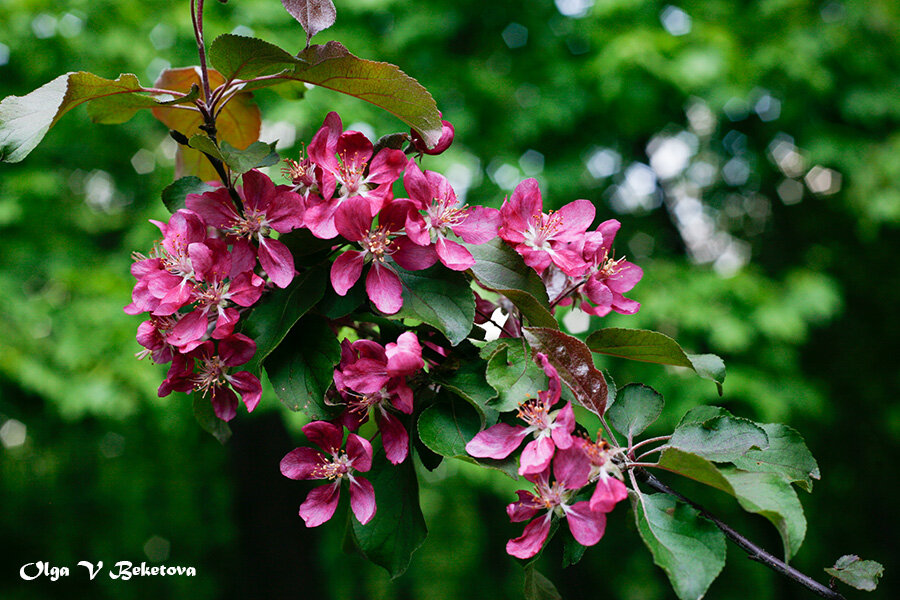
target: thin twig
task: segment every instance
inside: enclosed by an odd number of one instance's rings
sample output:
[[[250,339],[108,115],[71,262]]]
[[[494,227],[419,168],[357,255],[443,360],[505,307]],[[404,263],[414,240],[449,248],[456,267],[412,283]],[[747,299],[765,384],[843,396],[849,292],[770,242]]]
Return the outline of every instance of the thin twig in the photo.
[[[637,468],[632,471],[650,487],[660,492],[668,494],[688,504],[699,511],[701,515],[718,527],[726,536],[730,540],[747,553],[750,559],[761,563],[771,569],[803,585],[810,590],[822,597],[831,600],[847,600],[842,594],[824,585],[781,560],[745,537],[728,525],[710,513],[700,505],[677,492],[660,481],[651,474],[641,468]]]

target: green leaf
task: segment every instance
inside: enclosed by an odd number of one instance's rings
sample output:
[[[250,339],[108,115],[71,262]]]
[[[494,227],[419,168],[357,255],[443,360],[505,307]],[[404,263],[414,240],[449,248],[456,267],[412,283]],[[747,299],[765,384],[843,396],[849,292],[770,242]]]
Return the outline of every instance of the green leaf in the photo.
[[[334,319],[338,319],[348,315],[367,302],[367,295],[364,282],[361,280],[349,290],[345,296],[339,296],[330,285],[325,293],[323,299],[317,304],[317,310],[329,318]]]
[[[792,485],[771,473],[741,471],[731,467],[719,469],[733,489],[733,493],[744,510],[763,516],[775,526],[781,536],[786,560],[790,560],[800,548],[805,537],[807,525],[802,506]]]
[[[691,452],[714,462],[729,462],[739,458],[752,448],[765,449],[768,445],[768,439],[764,430],[753,422],[742,418],[727,416],[719,416],[703,422],[690,422],[677,427],[667,445],[676,448]]]
[[[160,106],[167,106],[190,103],[200,97],[200,87],[195,83],[184,96],[176,96],[169,100],[161,100],[162,96],[157,97],[136,93],[124,93],[96,98],[87,103],[87,113],[93,122],[104,124],[116,124],[123,123],[131,119],[138,110]]]
[[[134,74],[123,74],[114,80],[105,79],[87,72],[73,72],[62,75],[24,96],[9,96],[0,101],[0,161],[14,163],[23,160],[37,145],[56,122],[66,113],[80,104],[99,98],[122,94],[133,94],[141,90],[142,86]],[[100,122],[121,122],[128,119],[133,113],[133,109],[125,118],[106,120]]]
[[[550,312],[549,302],[545,285],[534,270],[526,265],[522,257],[499,238],[483,244],[465,244],[477,262],[470,271],[482,286],[505,296],[518,308],[531,325],[558,329],[558,324],[555,318]]]
[[[490,401],[489,406],[500,412],[516,410],[521,403],[531,398],[536,398],[539,391],[547,389],[547,378],[543,371],[531,358],[529,350],[522,338],[504,338],[484,347],[495,351],[489,355],[486,371],[486,381],[497,391],[497,398]]]
[[[254,356],[246,366],[246,370],[258,374],[264,360],[281,342],[296,322],[323,297],[328,280],[327,271],[323,268],[313,268],[298,276],[294,280],[287,288],[274,290],[266,294],[244,321],[243,332],[255,340],[257,345],[257,350]]]
[[[769,445],[765,450],[749,450],[744,455],[733,460],[734,465],[745,471],[768,472],[777,474],[787,481],[795,483],[808,492],[812,491],[813,479],[820,480],[820,472],[816,461],[799,433],[787,425],[779,424],[761,424],[768,437]]]
[[[535,351],[546,354],[550,362],[557,370],[561,378],[571,390],[580,404],[599,416],[603,416],[606,406],[608,391],[607,385],[602,373],[594,365],[590,350],[581,340],[554,329],[547,328],[528,327],[523,330],[527,341]]]
[[[689,423],[702,423],[721,416],[734,416],[729,411],[721,407],[706,405],[702,405],[693,408],[686,413],[679,422],[679,426]]]
[[[403,307],[392,318],[412,318],[433,326],[440,330],[454,346],[465,340],[474,324],[475,304],[474,295],[465,276],[461,273],[448,270],[441,265],[436,265],[428,269],[419,271],[407,271],[399,267],[395,267],[403,286]]]
[[[715,382],[720,395],[725,377],[725,363],[717,356],[711,354],[689,355],[671,338],[658,332],[647,330],[616,328],[607,328],[593,332],[586,340],[588,347],[595,352],[628,359],[659,364],[687,367],[692,369],[700,376]]]
[[[823,569],[831,576],[857,589],[867,591],[875,591],[878,581],[883,574],[884,568],[880,563],[870,560],[861,560],[857,555],[845,555],[838,559],[833,567]]]
[[[639,533],[654,558],[654,563],[665,571],[679,599],[684,600],[698,600],[703,597],[711,584],[724,567],[726,552],[725,536],[715,525],[700,516],[698,511],[666,494],[656,494],[650,495],[632,494],[632,501]]]
[[[445,401],[434,404],[423,411],[418,420],[418,431],[423,443],[430,449],[441,456],[452,458],[468,456],[464,446],[481,430],[481,421],[477,412],[463,402],[450,399]]]
[[[578,563],[582,558],[587,548],[578,542],[571,536],[566,536],[563,545],[563,557],[562,564],[564,568]]]
[[[369,560],[385,568],[394,579],[407,570],[412,553],[421,546],[427,536],[427,528],[420,508],[417,478],[412,459],[395,466],[388,462],[381,450],[375,454],[372,468],[369,472],[360,474],[373,484],[376,497],[376,512],[371,521],[364,525],[352,518],[352,531],[360,549]]]
[[[254,169],[273,165],[279,163],[280,157],[275,150],[276,142],[266,143],[259,141],[252,143],[245,150],[240,150],[223,141],[220,145],[220,151],[225,163],[229,166],[233,173],[242,174]]]
[[[790,484],[773,473],[753,473],[739,470],[732,467],[717,468],[713,463],[699,456],[672,448],[663,451],[659,463],[660,467],[705,484],[725,492],[735,497],[743,509],[749,512],[761,515],[774,524],[782,539],[786,561],[794,556],[804,540],[806,531],[806,521],[801,504]]]
[[[224,157],[216,143],[206,134],[194,134],[189,140],[189,146],[223,162],[224,162]]]
[[[223,446],[233,434],[228,423],[220,419],[216,416],[211,402],[209,398],[198,392],[194,392],[192,401],[194,417],[203,429],[214,436]]]
[[[441,373],[433,378],[434,382],[464,399],[476,409],[480,417],[482,427],[486,422],[489,426],[497,421],[497,411],[489,405],[490,401],[498,396],[497,391],[487,382],[486,375],[487,362],[473,358],[472,360],[464,360],[460,366],[449,373]]]
[[[207,184],[197,177],[193,176],[187,176],[179,179],[167,186],[162,193],[162,200],[169,212],[174,214],[177,210],[185,208],[186,196],[190,194],[200,194],[214,190],[215,188]]]
[[[658,418],[662,411],[664,404],[663,396],[651,388],[642,384],[630,384],[618,391],[616,403],[608,409],[607,414],[611,426],[631,440],[641,433]]]
[[[414,79],[395,66],[387,63],[364,60],[353,55],[339,42],[331,41],[324,45],[312,45],[298,55],[299,60],[293,70],[279,75],[279,79],[300,81],[316,85],[364,100],[390,112],[421,134],[428,147],[434,147],[440,139],[442,128],[440,114],[430,93]],[[278,83],[278,79],[249,85],[243,89],[248,90]]]
[[[288,69],[293,69],[298,62],[297,58],[279,47],[260,39],[232,34],[223,34],[216,38],[209,47],[208,56],[211,65],[224,76],[226,80],[239,79],[245,80],[262,76],[273,75]]]
[[[325,395],[333,380],[334,367],[340,362],[341,351],[339,343],[327,320],[315,315],[306,315],[297,322],[296,326],[278,347],[266,358],[265,369],[279,399],[292,411],[301,410],[314,420],[328,420],[334,417],[339,409],[324,404]]]
[[[468,404],[446,394],[439,397],[439,401],[423,411],[419,417],[417,428],[420,440],[430,450],[444,457],[455,458],[481,466],[496,469],[514,479],[518,479],[516,459],[512,458],[500,460],[475,458],[468,455],[464,446],[482,429],[482,421],[477,412]]]
[[[525,567],[524,582],[524,596],[525,600],[562,600],[562,597],[552,582],[548,579],[535,568],[534,563],[530,563]]]

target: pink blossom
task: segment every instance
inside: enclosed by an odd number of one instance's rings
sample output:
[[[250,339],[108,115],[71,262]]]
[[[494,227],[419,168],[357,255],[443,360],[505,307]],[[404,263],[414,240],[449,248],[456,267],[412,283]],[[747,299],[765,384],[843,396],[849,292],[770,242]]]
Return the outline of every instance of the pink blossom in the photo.
[[[409,435],[402,423],[392,411],[398,411],[404,414],[413,414],[413,394],[406,381],[406,377],[414,374],[424,367],[421,345],[414,333],[409,331],[400,335],[396,343],[390,343],[383,347],[375,341],[359,340],[355,342],[343,341],[341,363],[334,373],[334,382],[347,407],[341,421],[349,428],[355,430],[368,419],[371,407],[381,433],[387,459],[394,464],[401,464],[408,455]]]
[[[232,334],[240,314],[233,306],[249,307],[260,299],[265,281],[250,270],[234,273],[239,261],[234,261],[225,241],[220,239],[210,239],[205,243],[190,244],[189,251],[198,281],[192,296],[196,308],[179,320],[168,334],[166,341],[183,352],[188,352],[199,345],[206,336],[211,321],[214,326],[211,332],[211,338],[221,339]]]
[[[138,281],[133,290],[132,301],[124,310],[128,314],[138,314],[142,312],[149,312],[157,316],[171,315],[191,300],[196,280],[195,269],[189,254],[190,244],[206,241],[207,237],[207,228],[200,215],[190,210],[182,209],[175,212],[166,223],[151,220],[161,231],[163,235],[162,241],[152,249],[150,258],[138,256],[138,260],[131,266],[131,271]]]
[[[369,441],[353,433],[347,435],[346,450],[342,450],[343,431],[333,424],[323,421],[316,421],[306,425],[301,429],[308,439],[323,449],[325,453],[306,447],[299,447],[285,455],[280,464],[281,473],[286,477],[297,480],[324,479],[332,482],[312,490],[300,507],[299,512],[307,527],[316,527],[332,518],[338,505],[341,481],[346,479],[350,486],[350,505],[355,517],[362,524],[368,523],[376,512],[376,502],[374,488],[366,478],[356,475],[355,472],[366,472],[371,470],[373,451]]]
[[[261,396],[261,386],[257,377],[246,371],[231,373],[232,368],[247,363],[256,351],[256,342],[242,334],[234,334],[219,341],[207,340],[187,355],[179,354],[175,356],[166,379],[160,387],[158,393],[161,398],[173,391],[187,392],[193,390],[200,392],[205,396],[209,394],[215,413],[221,420],[230,421],[236,414],[238,400],[235,391],[239,393],[248,411],[252,412],[258,404]]]
[[[539,552],[548,536],[553,515],[566,519],[570,530],[576,541],[585,546],[590,546],[599,542],[605,532],[606,516],[604,512],[592,510],[588,501],[571,502],[577,492],[587,484],[590,466],[584,454],[574,447],[557,452],[552,461],[553,482],[551,482],[551,465],[547,466],[542,472],[524,475],[534,486],[534,492],[518,490],[519,501],[507,505],[507,513],[512,522],[529,521],[520,537],[509,540],[505,549],[510,555],[524,559],[531,558]],[[546,511],[542,516],[540,511]]]
[[[540,274],[552,263],[568,274],[574,276],[583,273],[586,265],[582,257],[568,245],[583,235],[595,217],[594,205],[589,200],[576,200],[564,206],[557,212],[543,213],[543,203],[537,181],[533,179],[525,179],[515,189],[511,197],[501,206],[502,224],[499,230],[499,236],[512,245],[528,264]]]
[[[608,513],[612,511],[617,503],[627,498],[627,489],[620,479],[622,475],[618,468],[610,459],[614,451],[606,441],[602,439],[599,433],[596,442],[581,437],[577,438],[577,442],[573,447],[583,452],[590,464],[589,482],[598,482],[590,501],[591,510]]]
[[[378,225],[374,224],[373,218],[369,215],[366,200],[354,196],[343,204],[348,209],[337,214],[336,225],[342,236],[349,241],[359,243],[361,250],[348,250],[337,257],[331,268],[331,281],[336,294],[343,296],[356,284],[366,263],[372,262],[366,280],[366,290],[369,298],[382,313],[391,314],[398,312],[402,306],[402,284],[397,274],[387,261],[388,257],[405,269],[414,270],[429,268],[438,258],[430,248],[422,248],[410,242],[408,238],[397,233],[402,230],[411,205],[408,201],[394,201],[387,204],[378,216]]]
[[[287,287],[295,276],[293,257],[289,249],[281,242],[271,237],[271,232],[286,233],[304,225],[304,205],[301,197],[286,186],[277,186],[266,176],[255,169],[243,174],[243,186],[237,190],[243,202],[242,210],[238,211],[227,189],[221,188],[200,195],[192,194],[187,196],[186,205],[203,217],[208,225],[215,227],[234,237],[258,241],[258,260],[275,285],[282,288]]]
[[[570,294],[557,303],[563,307],[577,301],[584,312],[598,316],[604,316],[613,311],[623,314],[635,314],[641,306],[638,302],[624,297],[624,293],[630,291],[642,278],[643,272],[640,267],[622,258],[613,259],[612,244],[620,225],[619,221],[613,219],[601,223],[595,231],[589,232],[580,240],[572,244],[583,258],[588,267],[586,272],[576,277],[568,277],[562,287],[571,290]]]
[[[451,232],[467,243],[481,244],[496,238],[500,220],[500,212],[494,208],[460,206],[455,193],[446,178],[432,171],[421,172],[414,160],[410,160],[404,175],[404,185],[417,210],[409,212],[406,223],[406,233],[413,242],[422,246],[434,245],[438,258],[448,268],[461,271],[472,267],[475,262],[470,251],[457,242],[447,237]]]
[[[374,217],[392,196],[391,186],[400,176],[406,163],[405,155],[399,150],[383,149],[373,157],[373,145],[362,133],[354,131],[343,132],[343,125],[337,113],[332,112],[327,115],[322,128],[317,132],[309,146],[309,157],[317,167],[319,196],[310,196],[307,201],[306,225],[315,236],[324,239],[330,239],[337,236],[338,230],[335,219],[338,214],[346,214],[354,209],[345,206],[346,199],[353,197],[366,199],[369,216]]]
[[[510,455],[530,433],[535,433],[535,439],[526,444],[521,456],[519,474],[526,475],[543,472],[550,463],[556,449],[567,449],[573,444],[572,433],[576,424],[571,404],[567,402],[562,409],[551,412],[551,407],[560,400],[561,386],[557,371],[549,362],[544,354],[538,353],[535,358],[549,378],[548,390],[539,392],[537,399],[528,400],[520,404],[517,416],[525,422],[527,426],[500,423],[481,431],[466,444],[466,451],[473,457],[503,459]]]

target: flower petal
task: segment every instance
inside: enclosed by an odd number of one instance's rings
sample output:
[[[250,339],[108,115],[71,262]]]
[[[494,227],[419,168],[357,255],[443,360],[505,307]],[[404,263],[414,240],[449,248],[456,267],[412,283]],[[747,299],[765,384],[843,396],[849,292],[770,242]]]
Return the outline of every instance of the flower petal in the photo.
[[[576,541],[585,546],[591,546],[597,543],[602,537],[605,531],[606,519],[606,514],[602,512],[595,512],[590,509],[588,501],[583,501],[564,508],[569,526],[571,532]]]
[[[351,461],[352,468],[360,472],[366,472],[371,469],[373,450],[369,440],[353,433],[349,433],[346,446],[347,455]]]
[[[400,279],[394,271],[379,262],[375,262],[370,269],[366,279],[366,290],[369,298],[383,314],[393,314],[399,311],[402,306],[402,285]]]
[[[294,266],[293,256],[288,248],[281,242],[272,238],[260,237],[258,254],[260,263],[275,285],[281,288],[286,288],[293,280],[295,271]]]
[[[307,438],[330,454],[333,454],[339,451],[342,445],[343,435],[342,429],[335,425],[326,421],[315,421],[309,423],[302,427],[302,431]]]
[[[383,445],[387,459],[393,464],[400,464],[408,457],[409,436],[403,424],[395,417],[389,413],[383,410],[377,410],[375,414],[379,429],[382,435],[382,439]]]
[[[331,519],[338,505],[340,486],[340,479],[334,483],[321,486],[314,489],[309,493],[306,499],[301,505],[299,511],[299,515],[304,521],[307,527],[316,527],[326,522]]]
[[[466,450],[472,457],[504,459],[517,449],[528,432],[525,427],[508,425],[504,423],[499,423],[480,432],[466,444]]]
[[[331,268],[331,282],[334,289],[338,295],[343,296],[356,284],[362,272],[365,258],[364,254],[360,251],[348,250],[336,258]]]
[[[519,473],[521,475],[541,473],[549,466],[554,454],[555,447],[554,443],[550,437],[542,436],[526,444],[521,455]]]
[[[525,559],[531,558],[539,552],[549,533],[552,513],[548,512],[545,516],[536,518],[527,525],[520,537],[509,540],[506,546],[507,553],[518,558]]]
[[[600,477],[596,488],[590,500],[590,506],[591,510],[599,512],[607,513],[612,511],[617,503],[623,500],[627,497],[627,488],[620,480],[612,476],[606,475]]]
[[[313,479],[312,474],[315,469],[323,464],[325,457],[319,452],[311,448],[305,447],[299,447],[284,456],[280,463],[280,471],[286,477],[297,480]]]
[[[376,501],[374,489],[371,483],[365,477],[354,477],[350,482],[350,499],[351,509],[354,515],[360,523],[364,525],[369,522],[376,512]]]

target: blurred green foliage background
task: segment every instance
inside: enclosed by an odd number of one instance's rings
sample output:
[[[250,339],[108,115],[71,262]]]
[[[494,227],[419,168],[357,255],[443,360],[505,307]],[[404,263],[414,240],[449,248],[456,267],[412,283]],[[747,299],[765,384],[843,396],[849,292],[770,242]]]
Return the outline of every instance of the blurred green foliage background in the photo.
[[[900,375],[892,348],[900,338],[900,234],[900,5],[890,0],[847,1],[619,0],[429,0],[337,0],[338,24],[313,41],[340,40],[358,56],[395,63],[426,86],[457,131],[452,150],[423,164],[446,173],[468,202],[498,205],[522,177],[538,177],[548,205],[589,197],[602,217],[623,221],[616,247],[646,271],[632,296],[644,304],[638,316],[565,320],[573,333],[608,325],[653,328],[674,336],[690,351],[720,353],[729,369],[722,400],[710,384],[680,371],[603,359],[618,385],[640,380],[665,394],[668,409],[655,430],[666,431],[690,406],[715,401],[756,420],[788,422],[804,435],[823,472],[812,496],[801,492],[810,525],[806,542],[794,564],[816,577],[844,552],[879,560],[888,568],[877,597],[899,596],[896,511]],[[278,460],[298,442],[302,418],[283,409],[268,388],[260,409],[233,421],[234,437],[225,448],[195,425],[186,396],[155,397],[164,368],[135,360],[137,319],[121,312],[131,293],[130,251],[147,249],[159,233],[146,219],[166,217],[158,194],[173,176],[172,141],[148,113],[118,127],[92,126],[81,108],[62,120],[24,163],[0,166],[0,333],[0,595],[4,598],[520,598],[522,570],[503,551],[505,540],[520,533],[503,512],[514,484],[455,463],[423,475],[423,504],[431,534],[406,574],[392,582],[380,569],[343,550],[340,523],[307,531],[295,512],[308,488],[279,476]],[[133,71],[148,85],[164,67],[195,64],[187,1],[7,0],[0,3],[0,96],[24,94],[66,71],[88,70],[106,78]],[[576,566],[563,570],[557,541],[539,564],[567,599],[661,600],[675,597],[641,544],[625,506],[612,513],[605,539]],[[282,156],[294,156],[330,110],[339,110],[347,124],[376,136],[405,128],[396,119],[360,101],[313,88],[300,101],[267,89],[256,95],[265,117],[263,140],[281,139]],[[207,40],[222,32],[251,34],[298,52],[305,35],[276,0],[208,2]],[[728,566],[707,597],[762,600],[808,597],[805,591],[731,550]],[[195,565],[198,577],[89,582],[78,560]],[[776,534],[763,519],[742,513],[723,495],[670,480],[768,548],[781,547]],[[39,559],[78,570],[60,582],[19,580],[19,566]]]

